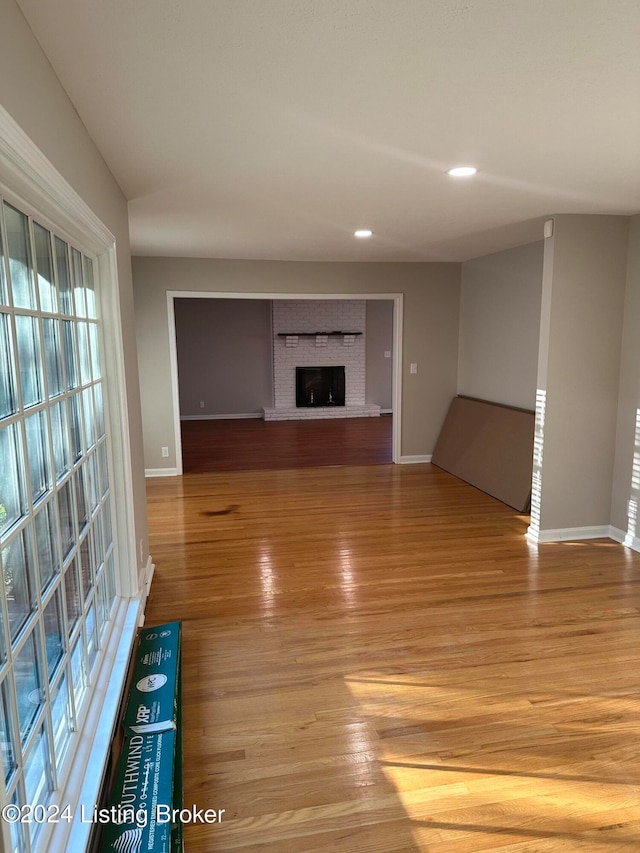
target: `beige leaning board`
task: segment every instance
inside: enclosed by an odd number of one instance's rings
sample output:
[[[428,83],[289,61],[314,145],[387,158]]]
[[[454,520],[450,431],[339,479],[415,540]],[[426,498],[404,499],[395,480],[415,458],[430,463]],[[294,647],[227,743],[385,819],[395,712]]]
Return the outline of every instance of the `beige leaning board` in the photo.
[[[452,402],[437,442],[432,458],[432,463],[520,511],[528,511],[531,491],[534,426],[534,412],[458,395]]]

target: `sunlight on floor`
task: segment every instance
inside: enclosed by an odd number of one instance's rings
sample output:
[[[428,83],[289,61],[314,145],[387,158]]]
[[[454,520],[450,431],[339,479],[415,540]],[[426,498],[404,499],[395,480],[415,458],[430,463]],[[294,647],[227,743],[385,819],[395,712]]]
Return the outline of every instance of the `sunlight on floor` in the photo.
[[[637,723],[637,703],[629,697],[573,695],[561,689],[550,695],[536,695],[503,686],[504,695],[498,698],[491,678],[462,686],[444,683],[452,678],[424,671],[408,675],[355,673],[345,679],[364,719],[378,733],[378,764],[410,820],[417,849],[437,853],[461,849],[469,836],[487,835],[481,847],[490,851],[507,845],[544,843],[545,850],[579,849],[594,852],[611,848],[613,840],[598,834],[608,810],[629,821],[639,821],[640,771],[628,772],[622,778],[614,760],[606,754],[611,738],[626,730],[632,739]],[[583,760],[575,761],[575,740],[584,739]],[[528,852],[544,848],[526,846]],[[588,718],[582,718],[588,704]],[[477,712],[469,718],[469,708]],[[602,756],[596,746],[602,744]]]

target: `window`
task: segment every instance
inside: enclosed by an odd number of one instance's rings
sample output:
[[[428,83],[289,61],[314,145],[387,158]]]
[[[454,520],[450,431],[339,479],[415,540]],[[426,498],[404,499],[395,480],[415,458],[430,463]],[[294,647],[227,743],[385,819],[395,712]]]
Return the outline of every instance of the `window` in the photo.
[[[115,602],[117,557],[112,536],[109,433],[103,402],[106,398],[101,355],[101,327],[96,296],[96,260],[11,204],[0,198],[0,572],[0,743],[3,761],[4,803],[46,805],[63,778],[74,732],[78,731]],[[39,823],[11,825],[11,853],[29,853],[38,849]]]

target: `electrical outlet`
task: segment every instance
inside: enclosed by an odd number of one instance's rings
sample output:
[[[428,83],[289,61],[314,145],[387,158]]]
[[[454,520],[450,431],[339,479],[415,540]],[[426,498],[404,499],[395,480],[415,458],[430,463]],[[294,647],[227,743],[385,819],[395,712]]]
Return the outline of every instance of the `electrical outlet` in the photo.
[[[162,456],[164,458],[168,458],[169,454],[169,450],[167,446],[161,448]]]
[[[410,373],[413,374],[417,374],[418,370],[418,367],[417,363],[411,363],[410,366]]]
[[[202,401],[201,399],[200,404],[200,408],[205,408],[205,401]]]
[[[384,358],[387,359],[391,358],[391,351],[384,351]]]

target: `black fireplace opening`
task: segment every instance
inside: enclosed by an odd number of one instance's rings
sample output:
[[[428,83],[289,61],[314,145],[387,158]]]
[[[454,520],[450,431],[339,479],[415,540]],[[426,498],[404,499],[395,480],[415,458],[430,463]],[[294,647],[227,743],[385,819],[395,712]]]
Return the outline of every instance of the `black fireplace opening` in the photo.
[[[345,366],[324,366],[322,367],[296,367],[296,407],[314,407],[345,406]]]

